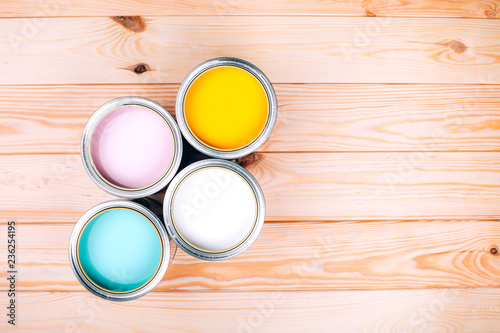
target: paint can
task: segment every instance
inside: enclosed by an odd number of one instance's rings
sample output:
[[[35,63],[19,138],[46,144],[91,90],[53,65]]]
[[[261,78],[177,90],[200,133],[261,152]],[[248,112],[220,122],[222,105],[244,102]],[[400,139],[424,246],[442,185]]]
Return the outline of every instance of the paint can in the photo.
[[[277,114],[277,98],[271,83],[262,71],[254,65],[244,60],[230,57],[219,57],[202,63],[193,69],[184,79],[179,89],[176,100],[176,116],[180,130],[187,141],[200,152],[211,157],[226,159],[235,159],[246,155],[256,150],[264,143],[271,133],[276,122]]]
[[[166,228],[172,240],[184,251],[194,257],[205,260],[214,261],[228,259],[241,253],[255,241],[261,231],[265,217],[265,202],[263,193],[257,181],[248,171],[235,163],[219,159],[206,159],[192,164],[180,171],[168,186],[164,199],[163,212]]]
[[[169,265],[170,251],[170,243],[165,227],[158,217],[145,207],[135,202],[126,200],[115,200],[98,204],[83,214],[76,224],[70,237],[69,250],[69,257],[73,271],[81,284],[94,295],[112,301],[126,301],[138,298],[148,293],[161,281]]]
[[[151,195],[163,189],[174,176],[180,165],[182,154],[182,137],[176,122],[166,109],[157,103],[145,98],[133,96],[128,96],[111,100],[100,107],[89,119],[84,129],[81,142],[81,154],[83,163],[87,172],[94,182],[103,190],[113,195],[124,198],[138,198]]]

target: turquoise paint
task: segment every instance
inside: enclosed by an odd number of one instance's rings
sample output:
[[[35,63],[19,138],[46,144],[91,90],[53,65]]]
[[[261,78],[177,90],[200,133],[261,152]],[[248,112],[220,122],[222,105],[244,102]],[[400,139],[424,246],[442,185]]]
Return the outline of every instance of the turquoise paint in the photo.
[[[81,233],[78,249],[78,256],[80,264],[87,277],[98,287],[114,292],[130,292],[146,284],[154,275],[160,263],[162,251],[161,241],[154,225],[142,215],[132,210],[123,208],[116,208],[100,213],[87,223]]]

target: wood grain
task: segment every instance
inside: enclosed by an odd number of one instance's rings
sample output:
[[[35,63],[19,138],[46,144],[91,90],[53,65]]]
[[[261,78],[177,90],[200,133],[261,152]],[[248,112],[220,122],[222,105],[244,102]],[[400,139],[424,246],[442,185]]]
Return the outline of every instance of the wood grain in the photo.
[[[304,17],[299,20],[294,17],[231,17],[203,16],[199,17],[143,17],[146,27],[144,32],[131,31],[110,18],[49,18],[42,27],[27,28],[27,19],[8,19],[0,21],[0,72],[0,84],[69,84],[114,83],[180,83],[189,71],[204,60],[219,56],[235,56],[249,60],[262,69],[274,83],[449,83],[500,84],[500,20],[407,18]],[[143,65],[148,71],[134,71],[138,65]]]
[[[500,287],[500,255],[491,253],[491,249],[500,249],[500,224],[496,221],[469,221],[403,221],[333,222],[314,223],[310,222],[266,223],[257,241],[240,256],[221,262],[208,262],[193,258],[179,250],[161,283],[156,287],[155,291],[192,290],[297,290],[411,289],[443,287]],[[20,224],[16,228],[19,281],[17,287],[19,291],[35,290],[84,291],[71,270],[68,257],[68,242],[74,223],[56,224]],[[0,266],[6,267],[7,249],[4,241],[0,248]],[[2,269],[0,283],[0,289],[8,289],[8,282]],[[6,223],[0,225],[0,232],[6,234]]]
[[[500,321],[500,31],[500,0],[293,0],[146,0],[111,0],[98,3],[94,0],[3,0],[0,13],[0,304],[8,305],[6,271],[6,221],[17,220],[17,327],[0,320],[0,331],[47,332],[340,332],[498,332]],[[97,107],[116,96],[137,95],[151,98],[174,112],[174,99],[180,82],[195,65],[216,56],[234,56],[250,60],[266,73],[276,88],[280,112],[274,133],[258,152],[238,161],[257,177],[266,195],[267,218],[257,242],[241,255],[224,262],[204,262],[179,251],[159,286],[149,295],[128,303],[104,302],[83,289],[70,270],[67,245],[74,223],[90,206],[114,198],[96,187],[84,171],[77,149],[84,123]]]
[[[496,332],[500,324],[500,292],[498,288],[479,288],[475,289],[421,290],[364,291],[268,292],[223,292],[203,293],[187,292],[151,293],[141,299],[123,303],[113,303],[98,299],[87,293],[45,292],[19,293],[19,321],[15,328],[9,326],[9,331],[35,332],[52,332],[56,331],[77,332],[233,332],[243,333],[254,332],[394,332]],[[1,321],[0,329],[8,328],[6,322]]]
[[[265,151],[420,151],[498,150],[500,143],[500,120],[498,111],[500,107],[500,86],[489,85],[471,86],[452,85],[446,86],[428,85],[354,85],[281,85],[277,87],[279,106],[278,120],[273,135],[260,150]]]
[[[0,207],[0,219],[13,219],[20,222],[25,221],[43,221],[47,222],[72,221],[76,222],[81,214],[92,206],[104,201],[117,198],[107,194],[96,186],[86,173],[79,155],[75,154],[65,155],[22,155],[0,156],[0,164],[2,168],[0,172],[0,198],[5,199]]]
[[[495,152],[465,152],[447,153],[421,151],[409,153],[279,153],[255,154],[243,164],[256,177],[263,189],[267,205],[267,220],[272,221],[370,220],[385,219],[500,219],[500,193],[497,188],[500,184],[500,154]],[[98,203],[112,198],[94,185],[83,169],[79,155],[6,155],[0,156],[1,171],[0,176],[0,218],[32,222],[59,222],[76,221],[83,212]]]
[[[275,88],[279,104],[278,120],[272,135],[258,151],[265,152],[284,151],[307,152],[352,151],[446,151],[468,150],[500,151],[500,85],[389,85],[355,84],[276,84]],[[155,100],[175,114],[175,100],[178,84],[124,84],[117,85],[19,86],[5,86],[0,89],[0,154],[78,153],[81,134],[86,121],[99,106],[116,97],[131,95],[138,95]]]
[[[284,154],[259,154],[255,163],[246,167],[255,175],[263,188],[268,204],[267,216],[272,220],[387,219],[452,218],[495,219],[500,216],[498,187],[500,183],[499,153],[435,153],[422,150],[421,152],[403,153],[392,153]]]
[[[498,0],[460,0],[456,1],[436,0],[409,0],[402,2],[391,0],[359,0],[343,1],[297,0],[293,1],[279,0],[219,0],[213,1],[191,0],[178,0],[170,1],[152,0],[139,2],[132,0],[109,0],[104,3],[95,1],[73,0],[36,1],[32,0],[3,0],[0,17],[89,16],[144,15],[215,15],[219,16],[228,15],[292,15],[296,16],[311,15],[381,16],[455,17],[480,18],[498,18],[500,7]]]

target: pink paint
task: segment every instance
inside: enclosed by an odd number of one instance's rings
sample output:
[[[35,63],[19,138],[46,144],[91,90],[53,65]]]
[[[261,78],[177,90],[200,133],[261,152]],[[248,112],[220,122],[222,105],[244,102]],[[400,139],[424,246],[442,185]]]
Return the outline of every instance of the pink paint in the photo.
[[[95,168],[104,179],[116,186],[129,189],[137,189],[149,186],[159,180],[168,170],[173,158],[174,148],[173,135],[170,128],[164,119],[156,112],[148,108],[136,105],[128,105],[117,108],[106,115],[95,128],[91,138],[91,155]]]

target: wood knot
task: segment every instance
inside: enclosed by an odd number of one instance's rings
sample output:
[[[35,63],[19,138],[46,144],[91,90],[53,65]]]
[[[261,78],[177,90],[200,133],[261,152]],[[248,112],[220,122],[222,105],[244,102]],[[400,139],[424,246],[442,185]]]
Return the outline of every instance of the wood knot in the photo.
[[[145,22],[142,18],[141,16],[115,16],[110,18],[112,19],[112,20],[118,23],[127,29],[133,32],[138,33],[144,32],[146,30],[146,26]]]
[[[465,44],[459,41],[454,41],[450,43],[449,42],[449,47],[457,53],[460,54],[466,51],[467,47]]]
[[[256,153],[252,153],[250,154],[245,156],[238,159],[236,162],[238,164],[244,168],[247,168],[258,163],[261,159],[261,154]]]
[[[496,247],[492,247],[490,250],[490,253],[493,255],[497,255],[498,253],[498,249]]]
[[[369,10],[365,8],[367,18],[368,17],[376,17],[376,15],[372,12]]]
[[[486,9],[484,12],[484,15],[488,18],[495,18],[497,17],[497,13],[494,11],[490,9]]]
[[[139,64],[135,66],[133,70],[135,73],[139,75],[150,70],[149,66],[146,64]]]

